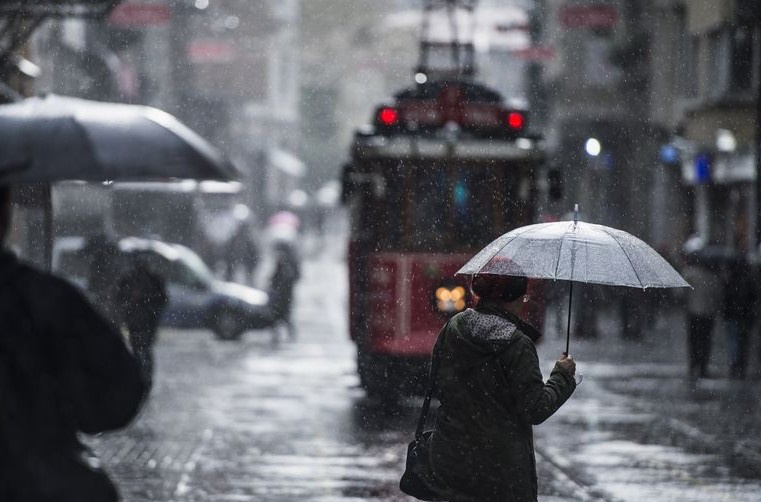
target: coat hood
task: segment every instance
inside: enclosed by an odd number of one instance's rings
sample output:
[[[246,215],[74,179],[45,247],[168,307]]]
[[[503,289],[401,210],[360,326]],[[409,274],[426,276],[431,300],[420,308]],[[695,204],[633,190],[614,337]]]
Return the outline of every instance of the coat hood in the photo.
[[[486,305],[466,310],[452,318],[447,329],[450,333],[449,342],[453,344],[457,358],[457,364],[469,367],[482,364],[485,359],[492,358],[497,353],[501,352],[514,342],[518,337],[525,335],[535,341],[539,336],[538,331],[515,316],[498,308]]]

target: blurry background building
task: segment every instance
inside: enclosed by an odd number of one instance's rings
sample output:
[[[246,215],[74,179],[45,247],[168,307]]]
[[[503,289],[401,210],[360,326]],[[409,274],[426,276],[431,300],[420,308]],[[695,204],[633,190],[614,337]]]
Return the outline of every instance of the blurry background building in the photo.
[[[759,99],[759,71],[761,67],[761,2],[753,0],[739,1],[724,0],[714,1],[665,2],[680,34],[680,45],[672,48],[672,58],[680,63],[674,113],[681,126],[675,130],[669,146],[675,152],[672,168],[681,169],[681,179],[692,195],[692,231],[705,242],[745,252],[757,252],[759,226],[758,219],[759,114],[761,109]]]
[[[758,105],[761,42],[758,0],[480,0],[472,26],[476,55],[475,66],[481,80],[510,98],[529,102],[533,126],[545,134],[552,150],[544,191],[543,217],[560,218],[578,202],[588,220],[625,228],[664,251],[676,252],[692,234],[705,241],[755,252],[759,240]],[[244,174],[233,204],[244,204],[259,223],[277,209],[290,208],[307,215],[335,203],[334,188],[355,125],[368,121],[375,105],[411,83],[417,63],[422,0],[314,0],[144,0],[60,1],[30,0],[0,4],[0,99],[7,101],[42,92],[151,105],[174,114],[231,156]],[[67,187],[72,193],[53,200],[64,228],[67,214],[77,215],[79,227],[91,227],[111,201],[110,188],[86,191]],[[21,199],[35,200],[32,187]]]
[[[577,199],[592,220],[619,226],[639,235],[665,252],[676,253],[690,236],[699,235],[704,242],[755,252],[758,235],[757,133],[760,55],[759,16],[761,5],[759,1],[703,0],[575,1],[541,0],[532,11],[534,45],[551,56],[532,72],[535,110],[541,111],[555,153],[553,163],[563,182],[563,196],[549,205],[559,215]]]
[[[299,158],[299,59],[298,54],[299,4],[297,0],[272,1],[136,0],[90,2],[49,2],[34,0],[2,7],[7,53],[2,72],[2,94],[10,99],[34,93],[49,92],[98,100],[150,105],[171,112],[231,157],[241,172],[239,188],[219,216],[230,215],[230,239],[235,232],[234,208],[242,203],[249,209],[247,218],[258,223],[288,200],[289,192],[298,189],[307,169]],[[81,234],[96,232],[119,235],[121,228],[114,224],[114,191],[105,186],[56,185],[53,195],[58,232]],[[156,235],[152,225],[132,225],[135,232],[143,228],[145,236],[178,240],[170,235]],[[186,226],[187,239],[204,241],[203,228]],[[162,211],[159,203],[153,218],[171,218],[175,210]],[[210,191],[195,188],[195,198],[202,201],[212,196]],[[175,190],[163,200],[163,206],[178,204]],[[134,196],[143,200],[151,194],[133,190]],[[211,206],[197,201],[194,206]]]
[[[554,152],[551,166],[560,174],[564,188],[563,197],[553,202],[549,211],[560,217],[578,202],[589,221],[625,228],[636,235],[645,235],[650,217],[650,206],[642,202],[649,194],[657,144],[648,115],[648,93],[649,85],[647,16],[644,2],[542,0],[533,9],[534,45],[549,53],[532,81],[534,108],[542,112],[549,142]]]

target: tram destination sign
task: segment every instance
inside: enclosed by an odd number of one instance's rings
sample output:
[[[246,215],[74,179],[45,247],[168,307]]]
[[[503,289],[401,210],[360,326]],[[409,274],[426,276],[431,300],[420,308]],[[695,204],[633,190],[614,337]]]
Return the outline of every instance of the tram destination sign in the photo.
[[[543,160],[545,154],[540,142],[526,138],[520,138],[515,141],[498,141],[473,138],[463,139],[453,142],[443,138],[404,136],[387,137],[375,135],[357,136],[354,144],[355,158],[449,158],[479,160],[485,160],[489,159],[534,162]]]

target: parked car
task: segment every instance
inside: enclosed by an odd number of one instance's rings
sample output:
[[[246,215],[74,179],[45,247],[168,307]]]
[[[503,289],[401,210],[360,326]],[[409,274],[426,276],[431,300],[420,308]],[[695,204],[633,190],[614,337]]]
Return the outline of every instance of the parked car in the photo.
[[[117,245],[121,254],[120,267],[127,267],[136,260],[141,261],[152,271],[164,278],[169,298],[167,306],[161,320],[161,325],[179,328],[207,328],[212,330],[218,338],[226,340],[238,339],[246,330],[267,328],[272,323],[267,294],[260,290],[239,284],[218,280],[199,256],[186,246],[149,239],[127,237],[118,241]],[[74,241],[61,241],[62,247],[54,252],[54,268],[86,290],[87,286],[87,258],[84,254],[84,245],[76,246]]]

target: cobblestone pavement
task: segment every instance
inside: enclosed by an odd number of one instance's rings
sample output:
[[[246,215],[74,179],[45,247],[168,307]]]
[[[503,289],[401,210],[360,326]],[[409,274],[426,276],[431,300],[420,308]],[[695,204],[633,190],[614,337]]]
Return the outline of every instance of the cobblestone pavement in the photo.
[[[397,489],[407,443],[415,425],[420,399],[410,399],[393,408],[366,400],[355,375],[354,348],[346,336],[345,268],[340,261],[326,258],[305,262],[303,279],[298,288],[296,320],[299,339],[277,341],[270,331],[249,332],[240,343],[219,342],[207,331],[163,331],[157,349],[157,380],[152,398],[138,420],[126,431],[92,438],[90,443],[119,483],[125,501],[295,501],[408,500]],[[625,357],[627,347],[601,350],[599,341],[580,342],[573,349],[586,380],[561,412],[536,429],[541,502],[568,500],[653,501],[758,500],[759,477],[736,468],[726,459],[736,446],[728,437],[744,436],[736,430],[721,433],[708,420],[688,420],[710,408],[719,414],[725,407],[714,404],[715,396],[725,394],[721,383],[704,383],[696,395],[681,388],[681,368],[676,361]],[[556,351],[551,336],[539,347],[543,370],[548,371]]]

